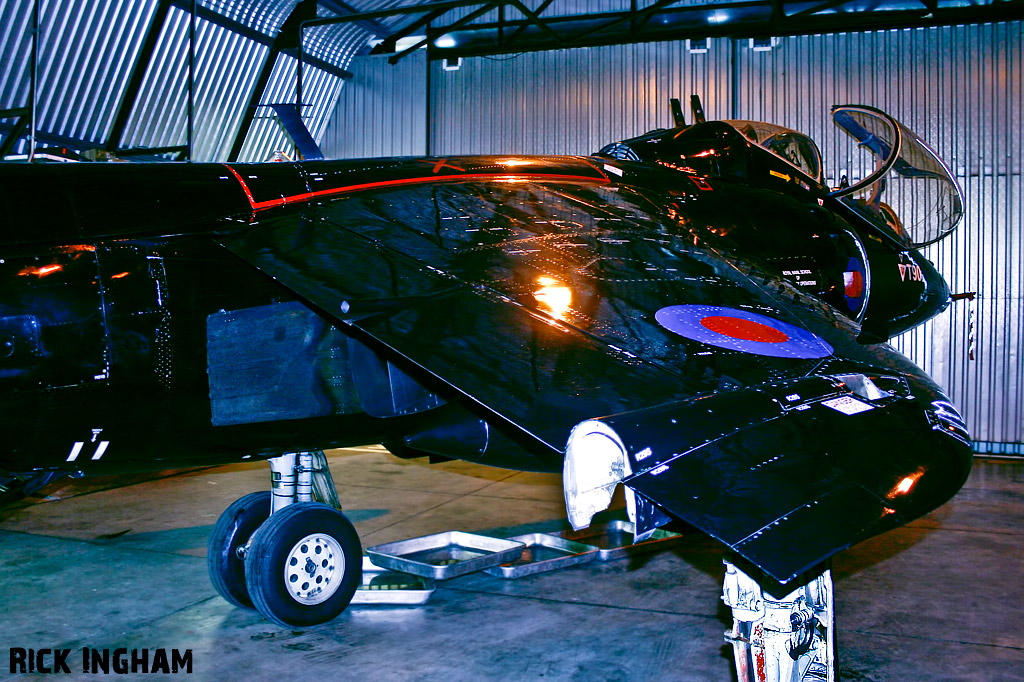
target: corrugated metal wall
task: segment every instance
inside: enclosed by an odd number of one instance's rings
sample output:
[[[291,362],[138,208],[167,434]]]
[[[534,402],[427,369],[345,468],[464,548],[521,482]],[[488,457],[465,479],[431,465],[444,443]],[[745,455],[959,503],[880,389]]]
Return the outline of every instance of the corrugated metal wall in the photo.
[[[211,161],[225,158],[236,133],[253,82],[269,50],[266,46],[198,17],[196,25],[195,68],[195,91],[193,159],[197,161]],[[158,147],[187,144],[188,73],[190,14],[172,6],[163,26],[157,49],[150,63],[121,141],[123,147]]]
[[[956,292],[975,291],[975,360],[968,359],[968,303],[960,302],[928,324],[893,342],[931,373],[963,410],[981,451],[1024,453],[1024,208],[1022,111],[1024,107],[1023,24],[1013,23],[781,38],[770,51],[754,51],[748,41],[710,40],[708,53],[691,53],[684,41],[531,53],[508,57],[466,59],[457,71],[444,71],[440,62],[431,63],[429,151],[439,155],[486,153],[590,153],[610,141],[670,125],[668,98],[701,94],[709,118],[745,118],[782,124],[810,134],[821,145],[827,170],[859,177],[866,162],[828,117],[832,104],[868,104],[887,110],[929,142],[955,171],[968,197],[966,220],[952,237],[926,250]],[[360,57],[351,66],[371,70],[376,89],[346,89],[331,125],[336,130],[342,118],[354,122],[374,118],[382,124],[361,131],[359,145],[343,144],[339,135],[325,139],[325,152],[337,156],[425,153],[426,145],[410,144],[403,130],[417,124],[418,116],[384,120],[374,113],[406,106],[421,78],[416,68],[371,66]]]
[[[331,109],[335,106],[342,80],[336,76],[304,63],[303,72],[303,97],[302,116],[314,139],[320,137],[327,123]],[[293,154],[294,147],[283,127],[269,107],[261,107],[252,123],[239,156],[239,161],[267,161],[275,150]],[[296,76],[298,62],[295,58],[279,54],[266,89],[260,101],[262,105],[295,102]]]
[[[388,62],[388,55],[357,57],[349,65],[354,76],[344,86],[320,146],[329,158],[355,158],[390,155],[407,155],[424,154],[426,147],[426,52],[421,50],[392,66]]]
[[[121,3],[98,2],[80,3],[45,0],[40,7],[37,112],[39,130],[58,131],[62,135],[102,144],[108,135],[145,33],[157,5],[156,0]],[[29,106],[30,60],[32,3],[24,1],[0,2],[0,109]]]
[[[300,0],[198,0],[198,4],[214,11],[230,19],[246,25],[255,30],[267,35],[275,35],[280,27]]]
[[[698,93],[707,104],[709,116],[727,116],[731,84],[729,66],[730,47],[728,41],[713,41],[707,53],[690,54],[685,42],[653,43],[531,53],[512,58],[467,58],[458,70],[445,71],[433,63],[431,151],[438,154],[473,153],[592,153],[609,141],[640,134],[653,128],[671,126],[668,98],[682,94]]]
[[[120,0],[116,2],[82,2],[78,0],[41,0],[38,49],[37,128],[48,142],[58,141],[72,148],[106,147],[137,59],[143,59],[144,77],[123,132],[110,144],[114,147],[163,147],[187,144],[187,119],[190,4],[183,0],[163,14],[157,11],[159,0]],[[244,25],[243,30],[199,13],[196,22],[193,161],[226,160],[275,35],[299,0],[200,0],[199,5]],[[32,0],[3,0],[0,4],[0,110],[29,105]],[[308,52],[340,68],[366,43],[367,31],[352,23],[312,29],[306,34]],[[304,73],[305,105],[302,112],[314,137],[321,136],[341,85],[340,77],[309,66]],[[262,108],[240,154],[240,160],[266,160],[274,150],[293,148],[279,124]],[[260,97],[263,104],[295,101],[295,59],[283,54],[273,62],[273,73]],[[152,56],[140,54],[148,30],[153,23],[159,34]],[[24,154],[28,145],[24,137],[15,150]]]

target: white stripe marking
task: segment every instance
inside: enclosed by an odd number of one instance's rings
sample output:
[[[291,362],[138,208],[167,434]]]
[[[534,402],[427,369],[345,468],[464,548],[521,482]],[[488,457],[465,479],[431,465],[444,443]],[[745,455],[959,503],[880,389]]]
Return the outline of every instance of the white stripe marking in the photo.
[[[81,451],[84,446],[84,442],[76,442],[73,447],[69,456],[66,461],[68,462],[72,462],[76,460]]]
[[[109,445],[109,441],[101,441],[99,444],[95,453],[92,457],[92,460],[99,460],[103,455],[107,449]]]

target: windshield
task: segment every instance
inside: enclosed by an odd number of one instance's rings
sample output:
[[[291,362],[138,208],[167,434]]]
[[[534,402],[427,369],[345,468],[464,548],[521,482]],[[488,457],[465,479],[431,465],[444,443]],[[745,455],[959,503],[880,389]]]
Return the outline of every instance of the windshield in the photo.
[[[772,152],[817,181],[822,182],[821,172],[822,168],[820,153],[815,143],[808,136],[790,129],[768,123],[742,120],[727,120],[728,123],[752,142]]]

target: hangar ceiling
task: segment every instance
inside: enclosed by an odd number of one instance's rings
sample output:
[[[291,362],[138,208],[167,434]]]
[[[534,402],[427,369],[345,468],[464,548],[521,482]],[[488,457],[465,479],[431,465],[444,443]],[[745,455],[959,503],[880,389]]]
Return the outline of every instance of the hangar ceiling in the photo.
[[[0,156],[28,152],[31,146],[56,146],[96,156],[104,152],[135,159],[265,160],[270,152],[290,146],[271,110],[271,104],[295,103],[314,138],[322,133],[355,54],[386,53],[394,63],[423,48],[431,59],[654,41],[722,37],[769,39],[774,36],[1024,19],[1022,0],[827,0],[795,2],[776,0],[500,0],[494,2],[439,0],[432,2],[373,0],[137,0],[121,3],[95,3],[82,0],[16,0],[0,6]]]
[[[484,3],[477,0],[451,0],[428,3],[411,2],[389,9],[360,11],[356,14],[314,23],[325,25],[341,21],[403,17],[395,23],[397,29],[372,49],[374,53],[394,53],[392,63],[421,47],[428,47],[431,58],[487,55],[629,43],[715,37],[768,39],[781,36],[974,23],[1024,18],[1024,3],[1013,0],[810,0],[789,3],[784,0],[596,0],[502,0]],[[420,39],[402,49],[396,47],[397,40],[415,35]]]

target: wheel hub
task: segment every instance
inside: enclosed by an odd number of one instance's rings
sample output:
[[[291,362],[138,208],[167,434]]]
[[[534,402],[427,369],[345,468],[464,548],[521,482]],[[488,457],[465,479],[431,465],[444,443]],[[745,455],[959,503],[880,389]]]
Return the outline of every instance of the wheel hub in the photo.
[[[341,583],[341,579],[345,572],[345,559],[340,543],[330,535],[316,533],[304,537],[295,544],[286,556],[284,570],[284,577],[286,588],[290,596],[301,604],[312,605],[322,603],[333,595]]]

